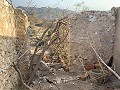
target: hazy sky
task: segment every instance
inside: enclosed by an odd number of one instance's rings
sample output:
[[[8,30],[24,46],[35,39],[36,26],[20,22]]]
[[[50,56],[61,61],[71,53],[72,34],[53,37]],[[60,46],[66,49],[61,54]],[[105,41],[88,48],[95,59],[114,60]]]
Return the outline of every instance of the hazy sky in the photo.
[[[54,7],[58,7],[66,9],[75,10],[75,8],[74,4],[79,3],[83,1],[84,1],[85,4],[83,4],[89,7],[89,9],[94,10],[108,10],[112,9],[110,8],[114,6],[116,7],[119,7],[120,5],[120,0],[32,0],[32,5],[31,6],[37,5],[37,7],[48,7],[46,6]],[[29,1],[31,0],[12,0],[15,7],[16,6],[27,6]]]

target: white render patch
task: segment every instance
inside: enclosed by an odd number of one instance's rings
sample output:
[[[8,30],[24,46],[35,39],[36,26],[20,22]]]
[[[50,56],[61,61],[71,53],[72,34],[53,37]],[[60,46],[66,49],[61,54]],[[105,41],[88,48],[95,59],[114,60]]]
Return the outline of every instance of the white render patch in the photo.
[[[98,17],[91,15],[89,15],[89,21],[92,22],[96,21],[96,18]]]

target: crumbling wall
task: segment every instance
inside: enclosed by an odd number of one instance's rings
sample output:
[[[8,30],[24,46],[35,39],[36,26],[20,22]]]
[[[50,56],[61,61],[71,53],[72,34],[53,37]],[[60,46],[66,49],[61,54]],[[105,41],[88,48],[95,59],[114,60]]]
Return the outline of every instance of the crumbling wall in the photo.
[[[71,25],[72,25],[69,35],[69,42],[72,42],[69,45],[70,49],[70,53],[72,57],[77,58],[77,57],[82,58],[83,58],[84,62],[89,64],[91,63],[95,63],[97,60],[96,56],[88,41],[89,41],[89,38],[88,38],[89,36],[91,40],[90,41],[92,41],[94,47],[98,53],[103,59],[105,61],[109,60],[110,58],[113,54],[114,39],[115,33],[115,25],[116,15],[114,11],[113,10],[111,11],[107,11],[109,12],[103,11],[89,11],[81,12],[80,14],[74,15],[71,21]],[[73,66],[77,68],[78,71],[79,70],[78,67],[82,66],[79,60],[80,59],[77,59],[73,61]]]
[[[18,86],[18,79],[17,81],[18,77],[17,72],[15,71],[11,65],[13,64],[11,63],[17,61],[17,57],[18,58],[20,54],[18,56],[18,49],[25,49],[28,47],[23,47],[27,45],[26,44],[22,47],[16,47],[19,45],[23,44],[23,41],[28,40],[24,37],[26,37],[26,35],[23,31],[23,27],[25,31],[26,30],[28,25],[24,23],[27,23],[27,19],[24,17],[26,17],[21,10],[16,10],[5,0],[0,0],[0,90],[12,90],[16,88],[18,90],[17,88]],[[21,22],[19,21],[20,19],[17,21],[18,18],[17,17],[21,18],[22,16],[22,20]],[[18,28],[20,30],[21,28],[21,32],[18,32]],[[18,34],[18,33],[22,35],[20,37]],[[20,16],[20,17],[16,15],[19,14]],[[17,42],[18,40],[19,42],[19,43]],[[23,57],[26,58],[26,56]],[[23,38],[20,38],[21,37]]]
[[[120,7],[115,11],[117,12],[116,25],[115,39],[114,48],[114,59],[115,69],[120,76]]]
[[[29,54],[30,50],[29,37],[27,32],[27,28],[29,24],[28,21],[28,19],[26,15],[23,10],[19,9],[15,9],[15,19],[16,33],[16,49],[18,57],[21,57],[19,60],[20,65],[19,63],[19,65],[21,72],[24,76],[24,79],[29,78],[27,76],[28,74],[27,70],[28,72],[29,60],[29,56],[30,52]],[[25,53],[26,51],[27,53],[22,57],[20,56]]]

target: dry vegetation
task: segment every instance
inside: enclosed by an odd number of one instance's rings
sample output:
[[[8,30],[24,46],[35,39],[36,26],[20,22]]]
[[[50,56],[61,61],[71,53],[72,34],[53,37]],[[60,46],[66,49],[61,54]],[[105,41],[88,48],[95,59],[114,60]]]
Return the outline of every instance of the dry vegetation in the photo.
[[[64,84],[72,82],[73,85],[75,83],[72,81],[82,81],[86,82],[83,86],[85,88],[89,88],[90,84],[90,83],[101,84],[105,83],[106,82],[106,78],[112,75],[112,73],[119,79],[120,79],[119,75],[111,69],[111,67],[106,64],[99,55],[94,48],[90,38],[89,33],[87,33],[88,39],[89,37],[88,41],[95,54],[98,59],[97,63],[91,64],[85,64],[84,62],[85,60],[79,56],[75,57],[74,58],[69,55],[70,54],[68,48],[69,50],[68,44],[70,43],[74,43],[76,42],[68,42],[67,40],[70,27],[71,28],[68,16],[61,19],[56,20],[52,20],[38,19],[36,15],[32,14],[31,13],[28,17],[30,24],[28,31],[29,32],[27,32],[30,37],[31,45],[31,52],[30,61],[28,64],[27,69],[28,67],[27,74],[27,78],[25,79],[22,77],[25,76],[21,74],[20,67],[22,63],[21,62],[13,63],[13,65],[14,69],[18,72],[20,79],[23,85],[22,87],[21,85],[21,90],[29,89],[30,90],[41,90],[42,84],[48,85],[47,84],[43,82],[46,82],[53,85],[55,88],[51,90],[61,90],[61,83],[59,80],[54,81],[53,79],[47,78],[45,77],[49,77],[48,73],[49,75],[52,71],[52,75],[55,74],[54,76],[57,77],[61,77],[56,75],[58,74],[62,76],[62,75],[58,73],[63,73],[61,80],[62,81],[63,77],[65,77],[66,76],[68,77],[63,80],[63,83],[62,84]],[[75,59],[78,60],[79,58],[80,62],[81,66],[82,64],[81,74],[79,74],[71,76],[72,74],[70,73],[72,66],[73,62],[71,61]],[[78,90],[82,90],[79,86],[80,83],[84,83],[83,82],[79,82],[79,83],[77,86],[80,89]],[[24,56],[27,51],[20,56],[20,57]],[[91,89],[96,90],[94,87],[90,87]],[[42,80],[38,82],[39,78],[42,78]],[[88,90],[90,89],[82,89],[84,90]],[[44,71],[44,67],[45,69],[47,71]],[[72,77],[72,80],[71,78],[67,78],[69,77]],[[44,72],[47,72],[45,75]],[[64,75],[67,73],[68,75]],[[34,85],[36,82],[36,86]],[[79,43],[76,43],[77,44],[79,45]],[[51,88],[46,89],[47,90]],[[37,78],[37,82],[36,80]]]
[[[74,80],[78,81],[76,80],[86,81],[90,83],[101,84],[106,82],[106,78],[110,76],[111,76],[111,72],[117,76],[119,79],[119,75],[115,72],[108,66],[104,62],[101,58],[97,53],[95,49],[92,44],[90,39],[88,41],[92,48],[98,58],[98,59],[97,63],[93,64],[86,64],[84,63],[84,59],[78,56],[74,58],[69,56],[68,45],[69,43],[73,43],[75,42],[68,42],[67,39],[70,27],[69,18],[67,17],[65,17],[61,19],[53,21],[49,21],[46,26],[45,19],[44,21],[40,20],[35,17],[32,16],[32,19],[30,15],[29,18],[29,20],[31,24],[30,28],[35,31],[31,33],[29,32],[31,40],[31,53],[30,64],[28,67],[28,73],[26,81],[24,81],[23,76],[20,71],[18,66],[20,62],[16,64],[13,66],[18,73],[22,82],[23,85],[25,86],[24,89],[27,88],[31,90],[39,90],[42,86],[36,81],[34,80],[37,79],[37,80],[39,79],[35,76],[40,77],[50,84],[55,84],[53,85],[57,86],[57,89],[60,89],[58,81],[54,82],[52,79],[46,78],[44,77],[50,76],[46,74],[42,75],[44,72],[44,68],[48,69],[47,70],[47,74],[51,72],[50,70],[52,69],[52,72],[55,73],[57,74],[57,70],[62,73],[65,72],[71,73],[70,72],[72,65],[73,62],[71,61],[74,59],[80,59],[80,63],[82,64],[82,69],[81,74],[77,75],[72,81]],[[39,23],[39,24],[43,23],[42,26],[37,26],[34,25]],[[33,82],[36,82],[38,86],[38,89],[35,86]],[[69,81],[66,82],[71,82],[71,79],[65,79]],[[90,38],[89,35],[88,33],[88,37]],[[37,30],[36,31],[36,26],[37,28]],[[77,44],[79,44],[80,43],[75,43]],[[40,73],[38,72],[43,71]],[[32,86],[33,88],[29,87]],[[39,75],[36,74],[38,73]],[[35,18],[35,21],[34,19]],[[56,76],[57,78],[57,75]]]

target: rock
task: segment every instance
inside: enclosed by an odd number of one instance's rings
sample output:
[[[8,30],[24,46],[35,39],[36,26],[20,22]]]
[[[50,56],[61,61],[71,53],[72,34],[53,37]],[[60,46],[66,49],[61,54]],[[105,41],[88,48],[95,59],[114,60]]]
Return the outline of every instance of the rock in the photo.
[[[113,16],[111,16],[110,19],[114,21],[117,19]]]

